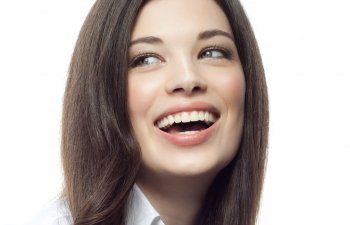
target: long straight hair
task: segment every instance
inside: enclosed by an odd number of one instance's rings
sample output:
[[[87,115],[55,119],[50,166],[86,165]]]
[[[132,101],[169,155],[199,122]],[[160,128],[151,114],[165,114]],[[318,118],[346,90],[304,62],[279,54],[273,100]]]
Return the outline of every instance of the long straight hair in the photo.
[[[126,214],[128,199],[141,163],[140,149],[133,132],[128,112],[127,89],[128,63],[128,48],[135,19],[144,1],[140,0],[97,0],[87,17],[80,32],[72,58],[64,98],[62,125],[62,158],[65,186],[63,195],[67,200],[74,225],[124,225],[126,221]],[[206,200],[196,224],[201,225],[254,225],[257,216],[264,174],[268,132],[268,103],[266,82],[258,46],[249,22],[239,1],[235,0],[220,0],[216,2],[220,5],[227,17],[233,30],[238,51],[244,71],[246,83],[245,118],[241,143],[236,157],[217,176],[208,192]]]

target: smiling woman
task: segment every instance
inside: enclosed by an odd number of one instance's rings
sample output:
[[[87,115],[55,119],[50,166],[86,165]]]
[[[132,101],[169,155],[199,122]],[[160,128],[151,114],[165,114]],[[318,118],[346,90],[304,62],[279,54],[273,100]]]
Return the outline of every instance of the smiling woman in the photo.
[[[170,194],[177,195],[191,199],[190,203],[201,203],[209,186],[219,171],[231,161],[236,153],[241,137],[244,115],[244,106],[245,84],[244,75],[230,25],[220,6],[213,1],[151,1],[144,6],[139,13],[131,37],[131,45],[129,49],[130,67],[128,77],[128,95],[130,119],[136,138],[140,145],[142,156],[142,164],[137,181],[139,185],[146,195],[152,190],[158,190],[153,194],[149,194],[151,198],[161,199],[170,198]],[[189,213],[188,207],[180,205],[178,207]],[[175,188],[176,193],[169,193],[169,187]],[[170,206],[164,207],[159,208],[173,210]],[[179,27],[176,31],[169,24]],[[194,196],[199,197],[194,202]],[[164,178],[167,182],[163,183]]]
[[[80,34],[72,60],[65,94],[62,133],[62,158],[65,176],[65,186],[63,198],[55,207],[58,215],[53,223],[81,225],[105,224],[152,225],[158,224],[175,225],[254,225],[257,216],[265,166],[268,126],[268,105],[266,85],[258,47],[246,16],[238,0],[163,0],[144,1],[138,0],[98,0],[88,16]]]

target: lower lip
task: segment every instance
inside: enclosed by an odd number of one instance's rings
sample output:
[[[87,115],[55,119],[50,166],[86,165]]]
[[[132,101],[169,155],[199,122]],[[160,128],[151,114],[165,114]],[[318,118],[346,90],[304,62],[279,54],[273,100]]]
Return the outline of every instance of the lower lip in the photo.
[[[185,146],[198,145],[203,143],[210,138],[210,137],[214,131],[217,127],[219,121],[216,121],[213,125],[206,129],[205,129],[193,134],[171,134],[163,131],[155,127],[158,133],[170,142],[176,145],[181,146]]]

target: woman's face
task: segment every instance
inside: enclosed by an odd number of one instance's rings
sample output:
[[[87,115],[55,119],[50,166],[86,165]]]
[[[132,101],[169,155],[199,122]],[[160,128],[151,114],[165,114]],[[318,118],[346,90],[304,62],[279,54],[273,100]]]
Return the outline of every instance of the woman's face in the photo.
[[[236,154],[240,141],[244,118],[245,84],[244,74],[233,38],[233,34],[226,16],[214,0],[154,0],[147,2],[138,15],[133,31],[129,51],[128,100],[131,122],[142,153],[142,170],[154,174],[179,177],[203,175],[209,173],[216,173],[229,163]]]

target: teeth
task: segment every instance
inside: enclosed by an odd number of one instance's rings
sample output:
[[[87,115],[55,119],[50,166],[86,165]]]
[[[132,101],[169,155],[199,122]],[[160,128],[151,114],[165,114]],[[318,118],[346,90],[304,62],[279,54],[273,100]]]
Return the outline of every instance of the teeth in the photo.
[[[198,117],[198,112],[194,111],[190,113],[190,120],[193,121],[198,121],[199,115]]]
[[[198,113],[198,117],[200,121],[204,121],[205,117],[204,118],[204,113],[205,112],[201,111]]]
[[[175,117],[175,123],[180,123],[181,121],[181,115],[180,114],[176,114]]]
[[[213,123],[215,122],[215,116],[214,115],[210,113],[209,116],[209,121]]]
[[[205,112],[204,117],[204,121],[209,121],[209,112]]]
[[[167,118],[166,116],[163,120],[163,125],[167,126],[169,123],[168,119]]]
[[[183,123],[186,123],[191,121],[190,118],[190,114],[186,112],[182,112],[181,115],[181,119]]]
[[[198,131],[186,131],[182,132],[179,132],[179,134],[194,134],[200,132]]]
[[[206,111],[193,111],[191,112],[183,112],[177,113],[173,115],[169,115],[163,118],[157,122],[157,127],[161,129],[169,127],[175,123],[185,123],[199,121],[203,121],[207,123],[209,125],[213,123],[217,120],[214,114],[210,112]],[[180,132],[180,134],[191,134],[187,132],[197,132],[199,131],[187,131],[183,132]]]
[[[168,124],[171,126],[175,121],[174,116],[170,115],[168,117]]]

